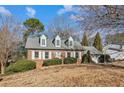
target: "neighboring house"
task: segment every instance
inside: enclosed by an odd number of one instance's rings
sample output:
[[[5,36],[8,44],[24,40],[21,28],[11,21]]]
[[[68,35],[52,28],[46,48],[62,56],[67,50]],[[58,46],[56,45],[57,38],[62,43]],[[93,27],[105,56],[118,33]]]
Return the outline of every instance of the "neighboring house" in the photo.
[[[98,62],[100,55],[104,54],[103,53],[95,48],[96,47],[90,46],[83,46],[84,52],[85,55],[87,52],[88,51],[90,51],[91,57],[93,62],[94,61],[95,63],[99,63],[99,60]]]
[[[105,54],[109,54],[112,59],[115,60],[124,60],[124,43],[114,43],[110,44],[104,47],[104,52]]]
[[[47,37],[46,35],[41,35],[41,37],[28,38],[27,43],[26,41],[27,57],[30,60],[38,61],[51,59],[54,58],[58,58],[62,59],[60,58],[71,57],[78,58],[79,61],[81,61],[83,53],[83,51],[84,51],[82,46],[81,46],[80,42],[74,40],[71,36],[67,39],[65,40],[61,39],[61,37],[57,35],[56,37],[52,39]]]

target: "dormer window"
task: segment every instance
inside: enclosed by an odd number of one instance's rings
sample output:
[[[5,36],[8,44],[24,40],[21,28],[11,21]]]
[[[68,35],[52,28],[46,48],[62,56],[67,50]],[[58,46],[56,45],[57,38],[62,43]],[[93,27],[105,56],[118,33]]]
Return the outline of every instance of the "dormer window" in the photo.
[[[45,45],[45,39],[42,39],[42,45],[46,46]]]
[[[41,40],[40,45],[40,46],[45,47],[46,47],[46,36],[44,35],[43,34],[40,38],[40,42]]]
[[[55,39],[55,46],[57,47],[61,47],[61,40],[59,36],[57,35]]]
[[[69,45],[68,43],[69,47],[73,47],[74,43],[73,45],[73,38],[71,37],[69,37],[69,43],[68,41]]]
[[[69,41],[69,46],[72,46],[73,44],[72,45],[73,41]]]
[[[60,40],[57,40],[57,46],[60,46]]]

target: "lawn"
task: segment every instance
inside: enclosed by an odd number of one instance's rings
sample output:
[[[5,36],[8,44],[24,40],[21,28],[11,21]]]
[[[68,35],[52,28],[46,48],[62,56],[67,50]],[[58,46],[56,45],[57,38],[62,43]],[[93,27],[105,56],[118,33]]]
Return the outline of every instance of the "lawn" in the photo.
[[[99,86],[123,86],[124,88],[124,65],[123,62],[121,62],[123,65],[114,65],[118,63],[116,63],[113,65],[101,65],[85,64],[77,65],[77,64],[53,66],[45,67],[42,68],[42,70],[33,70],[25,72],[23,72],[11,75],[5,76],[3,76],[3,80],[1,81],[0,82],[0,86],[4,86],[9,87],[7,86],[14,87],[28,87],[30,86],[35,87],[39,87],[39,86],[43,87],[47,86],[46,87],[50,86],[48,87],[74,87],[82,86],[80,87],[86,86],[84,87],[90,86],[94,86],[92,87]]]

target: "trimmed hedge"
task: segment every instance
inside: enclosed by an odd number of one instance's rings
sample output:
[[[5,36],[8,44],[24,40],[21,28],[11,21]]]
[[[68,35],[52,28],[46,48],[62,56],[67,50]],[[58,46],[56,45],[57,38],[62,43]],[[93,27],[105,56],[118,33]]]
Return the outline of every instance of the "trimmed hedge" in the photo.
[[[53,59],[52,59],[44,61],[43,66],[47,66],[54,65],[62,64],[62,60],[57,58]]]
[[[77,62],[77,59],[72,57],[68,57],[64,59],[64,64],[72,64]]]
[[[36,68],[36,63],[32,61],[26,60],[18,60],[18,61],[9,65],[6,69],[6,73],[9,74],[18,72],[22,72],[34,69]]]

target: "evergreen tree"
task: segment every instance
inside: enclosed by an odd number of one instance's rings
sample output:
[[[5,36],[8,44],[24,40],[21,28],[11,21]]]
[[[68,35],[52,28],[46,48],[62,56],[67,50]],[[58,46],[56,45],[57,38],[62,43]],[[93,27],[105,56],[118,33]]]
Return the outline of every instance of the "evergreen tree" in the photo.
[[[82,46],[88,46],[88,41],[86,33],[84,33],[82,41],[81,45],[82,43]]]
[[[93,46],[100,51],[102,51],[102,43],[101,38],[99,32],[98,32],[95,37],[94,41]]]

